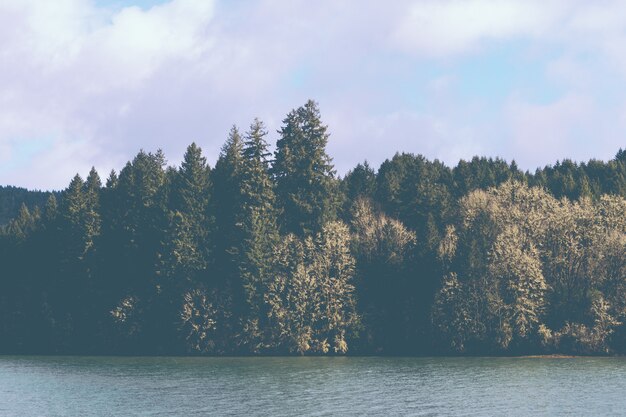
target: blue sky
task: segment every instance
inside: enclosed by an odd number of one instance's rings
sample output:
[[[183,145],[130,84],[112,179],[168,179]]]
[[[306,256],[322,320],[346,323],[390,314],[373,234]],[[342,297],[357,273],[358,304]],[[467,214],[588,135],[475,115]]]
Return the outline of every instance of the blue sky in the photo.
[[[321,1],[129,0],[4,0],[0,6],[0,134],[0,183],[43,189],[63,189],[75,172],[85,175],[93,164],[103,175],[120,167],[140,149],[163,149],[171,164],[177,164],[190,141],[200,144],[212,165],[232,123],[245,129],[256,116],[269,126],[271,143],[286,113],[311,98],[318,101],[331,134],[328,150],[341,174],[366,158],[374,167],[397,151],[420,153],[452,165],[477,154],[515,160],[522,168],[531,170],[567,157],[577,160],[610,159],[626,142],[623,133],[626,127],[626,5],[619,1],[587,2],[580,0],[399,0],[390,4],[363,0]]]

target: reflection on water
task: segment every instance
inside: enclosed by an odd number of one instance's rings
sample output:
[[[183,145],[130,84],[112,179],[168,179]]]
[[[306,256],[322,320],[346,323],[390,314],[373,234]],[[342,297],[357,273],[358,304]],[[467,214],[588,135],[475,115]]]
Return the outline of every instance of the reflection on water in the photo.
[[[0,416],[190,416],[223,415],[319,416],[326,415],[435,415],[439,416],[476,415],[620,415],[626,412],[626,358],[306,358],[122,358],[100,357],[0,357]]]

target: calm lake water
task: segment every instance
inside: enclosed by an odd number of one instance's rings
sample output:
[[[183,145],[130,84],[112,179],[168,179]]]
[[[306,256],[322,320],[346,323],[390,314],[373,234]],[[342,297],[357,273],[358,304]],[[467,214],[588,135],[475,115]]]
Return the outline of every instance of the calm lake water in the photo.
[[[0,356],[0,416],[195,416],[218,415],[318,416],[327,415],[438,415],[442,416],[477,415],[624,415],[626,411],[626,358],[293,358],[123,358],[101,357],[34,357]]]

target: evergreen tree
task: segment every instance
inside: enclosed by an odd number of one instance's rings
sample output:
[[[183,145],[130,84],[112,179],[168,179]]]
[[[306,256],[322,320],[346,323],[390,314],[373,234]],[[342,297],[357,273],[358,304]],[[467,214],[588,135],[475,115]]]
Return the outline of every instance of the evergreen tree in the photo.
[[[216,331],[222,344],[209,344],[197,343],[198,348],[214,350],[234,350],[234,346],[241,339],[235,336],[241,333],[241,322],[242,311],[233,312],[234,300],[238,299],[237,306],[243,299],[243,285],[240,278],[240,266],[243,261],[242,248],[242,243],[244,239],[243,222],[245,215],[243,208],[242,201],[243,141],[237,128],[233,126],[230,131],[226,142],[222,148],[219,158],[212,172],[213,183],[211,210],[215,217],[214,230],[215,241],[214,260],[216,275],[215,285],[212,292],[187,296],[189,302],[201,300],[206,297],[216,296],[220,299],[217,311],[220,317],[216,319]],[[190,304],[186,311],[197,310],[201,307],[194,307]],[[208,299],[211,306],[215,304],[214,299]],[[210,342],[211,338],[205,338],[206,342]],[[209,305],[203,302],[199,305]]]
[[[64,194],[62,209],[61,213],[62,219],[62,226],[66,240],[63,246],[65,250],[65,262],[72,262],[82,257],[90,244],[91,237],[85,228],[86,224],[83,221],[86,204],[84,192],[84,181],[77,173],[70,183]]]
[[[244,300],[241,318],[243,327],[240,342],[246,350],[256,352],[262,347],[267,314],[264,305],[263,294],[271,272],[273,251],[278,239],[274,189],[269,173],[267,157],[269,156],[268,147],[265,137],[267,133],[262,122],[255,119],[246,135],[242,152],[244,161],[241,173],[241,206],[243,210],[241,260],[239,272],[243,290]]]
[[[171,197],[172,201],[171,205],[175,211],[179,211],[184,214],[193,229],[194,239],[199,246],[210,247],[208,240],[208,233],[212,226],[212,221],[209,217],[210,185],[210,169],[200,148],[193,142],[187,149],[180,168],[174,181],[174,186]]]
[[[208,269],[211,260],[209,234],[212,223],[209,212],[210,192],[210,169],[198,146],[193,142],[187,149],[179,170],[166,170],[166,184],[164,192],[170,200],[169,205],[171,209],[168,215],[168,225],[166,229],[160,255],[159,276],[155,298],[150,302],[156,306],[153,321],[170,324],[164,326],[160,344],[167,346],[165,350],[177,350],[171,346],[182,323],[178,326],[172,324],[182,320],[181,313],[189,303],[185,295],[194,289],[203,287],[209,280]],[[194,337],[187,328],[187,342]]]
[[[197,145],[189,145],[180,167],[167,167],[163,152],[140,152],[118,174],[112,170],[104,187],[94,168],[84,181],[77,174],[63,192],[31,192],[14,187],[0,187],[0,353],[85,354],[234,354],[263,353],[342,354],[346,353],[431,354],[447,350],[477,354],[532,354],[536,353],[623,354],[626,348],[626,163],[623,149],[611,160],[580,163],[565,160],[531,173],[521,173],[514,162],[476,157],[453,168],[418,155],[398,154],[375,170],[364,162],[337,181],[324,149],[328,138],[315,103],[310,102],[286,116],[271,170],[265,127],[256,119],[244,137],[233,127],[212,172]],[[350,227],[333,220],[337,208]]]
[[[363,164],[359,163],[354,169],[348,172],[341,182],[344,200],[342,206],[342,217],[348,219],[353,204],[361,199],[373,200],[376,192],[376,173],[370,166],[366,160]]]
[[[57,320],[61,323],[58,327],[58,339],[62,341],[63,349],[77,349],[77,332],[83,330],[81,320],[84,316],[82,310],[92,277],[85,261],[86,257],[93,246],[96,230],[89,216],[94,213],[88,208],[86,193],[87,188],[82,178],[77,173],[64,192],[60,213],[60,257],[57,270],[58,280],[51,294],[52,307]]]
[[[100,191],[102,186],[100,178],[96,170],[92,167],[85,182],[84,194],[85,204],[83,218],[85,231],[84,231],[86,239],[85,246],[85,251],[94,250],[94,240],[100,235],[101,229],[100,200]]]
[[[7,234],[12,238],[15,243],[25,241],[30,233],[35,229],[37,218],[31,212],[25,204],[21,204],[17,217],[11,220],[7,226]]]
[[[101,265],[99,261],[99,251],[102,229],[101,208],[100,204],[102,183],[96,169],[92,166],[84,185],[84,199],[85,203],[83,217],[85,240],[85,253],[83,260],[85,286],[83,298],[79,308],[82,312],[79,317],[76,324],[82,328],[78,333],[90,336],[89,343],[98,345],[102,339],[102,319],[105,315],[109,306],[103,303],[102,294],[109,284],[107,280],[98,279],[97,272]]]
[[[224,282],[232,281],[234,275],[238,274],[238,269],[240,250],[239,246],[242,239],[242,188],[241,184],[243,165],[243,142],[237,128],[233,125],[226,142],[222,148],[219,158],[212,172],[213,182],[211,210],[215,217],[215,259],[216,267]]]
[[[37,333],[40,329],[41,321],[38,316],[40,283],[37,279],[36,270],[38,263],[33,262],[32,252],[38,247],[32,244],[33,236],[37,234],[37,229],[39,222],[37,210],[29,210],[26,204],[22,204],[16,217],[9,222],[0,241],[0,259],[3,271],[0,275],[0,329],[5,337],[0,337],[0,346],[9,351],[25,351],[31,353],[35,352],[34,344],[38,339]]]
[[[119,239],[115,244],[120,248],[120,256],[118,260],[116,281],[120,283],[117,306],[112,306],[111,314],[117,325],[119,332],[116,336],[123,349],[130,351],[157,352],[161,349],[162,330],[158,314],[150,309],[151,305],[150,300],[157,295],[159,288],[158,271],[160,267],[159,255],[168,225],[166,193],[166,174],[164,169],[165,157],[160,150],[153,154],[141,151],[136,155],[132,162],[128,163],[120,173],[115,192],[117,219],[112,237]]]
[[[314,101],[309,100],[305,105],[289,113],[283,122],[283,126],[279,132],[281,136],[277,144],[272,172],[276,185],[277,204],[282,211],[280,219],[281,229],[284,233],[293,233],[302,236],[320,231],[323,224],[335,218],[337,205],[335,172],[330,158],[326,153],[325,149],[328,139],[327,127],[321,122],[319,109]]]
[[[206,273],[210,258],[210,252],[209,231],[213,225],[209,217],[210,169],[198,146],[193,142],[187,149],[180,168],[177,172],[172,172],[172,189],[169,193],[171,210],[168,216],[168,225],[165,235],[163,251],[161,260],[165,279],[164,285],[172,285],[171,290],[176,291],[171,297],[177,297],[190,285],[200,281],[206,281]]]
[[[58,214],[58,203],[56,198],[54,194],[51,194],[45,204],[44,209],[44,216],[45,224],[49,225],[55,221],[56,221]]]

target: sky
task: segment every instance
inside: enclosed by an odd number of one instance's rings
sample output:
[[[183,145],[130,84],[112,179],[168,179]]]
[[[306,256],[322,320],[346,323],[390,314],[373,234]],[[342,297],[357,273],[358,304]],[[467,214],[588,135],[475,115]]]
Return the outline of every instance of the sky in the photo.
[[[453,165],[475,155],[505,158],[528,171],[567,158],[579,161],[611,158],[626,145],[626,3],[621,1],[537,0],[398,0],[391,2],[363,0],[0,0],[0,184],[47,190],[65,188],[74,174],[85,176],[94,165],[104,179],[112,168],[118,170],[140,150],[153,151],[161,147],[171,165],[179,164],[186,147],[195,140],[213,165],[233,123],[245,130],[256,116],[266,123],[273,144],[286,113],[312,99],[316,100],[331,134],[327,148],[340,175],[366,159],[374,168],[397,151],[415,153]]]

